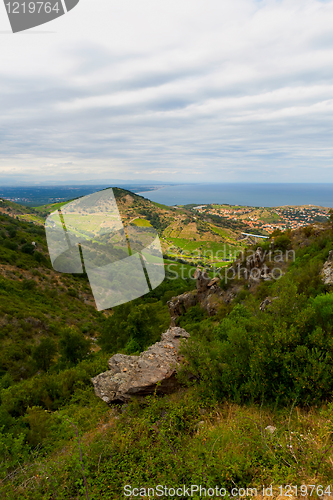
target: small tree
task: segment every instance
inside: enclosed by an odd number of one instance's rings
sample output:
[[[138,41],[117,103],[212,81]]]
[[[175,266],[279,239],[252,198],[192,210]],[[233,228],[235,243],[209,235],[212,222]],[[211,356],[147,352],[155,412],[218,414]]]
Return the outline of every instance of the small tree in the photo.
[[[60,351],[63,359],[67,362],[72,364],[76,364],[84,358],[89,354],[90,345],[90,341],[85,338],[82,333],[80,333],[72,327],[68,327],[63,330],[59,343]]]
[[[35,250],[35,246],[30,243],[26,243],[21,247],[21,251],[28,254],[33,255],[33,254]]]
[[[47,338],[43,338],[38,346],[36,346],[33,352],[33,357],[36,363],[38,369],[43,369],[41,370],[47,371],[51,365],[53,358],[57,351],[57,349],[55,341],[48,337]]]

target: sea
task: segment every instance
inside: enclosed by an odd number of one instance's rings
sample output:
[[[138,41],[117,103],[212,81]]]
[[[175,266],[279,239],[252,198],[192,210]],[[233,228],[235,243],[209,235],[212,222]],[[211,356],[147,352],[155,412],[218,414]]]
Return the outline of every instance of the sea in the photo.
[[[290,205],[313,205],[325,207],[333,207],[333,183],[322,184],[296,183],[265,184],[233,183],[229,183],[221,184],[217,183],[215,184],[187,184],[169,185],[147,192],[140,192],[139,194],[152,201],[169,206],[193,204],[224,204],[261,207],[270,207]]]
[[[159,185],[146,182],[139,185],[130,184],[117,186],[130,190],[152,201],[169,206],[195,204],[193,205],[213,204],[211,203],[261,207],[271,207],[289,205],[313,205],[325,207],[333,207],[333,183],[322,184],[296,183],[265,184],[261,183],[235,183],[171,184]],[[42,186],[18,187],[12,186],[0,187],[0,197],[25,205],[36,206],[62,201],[66,201],[79,197],[84,196],[108,187],[116,186],[104,185]]]

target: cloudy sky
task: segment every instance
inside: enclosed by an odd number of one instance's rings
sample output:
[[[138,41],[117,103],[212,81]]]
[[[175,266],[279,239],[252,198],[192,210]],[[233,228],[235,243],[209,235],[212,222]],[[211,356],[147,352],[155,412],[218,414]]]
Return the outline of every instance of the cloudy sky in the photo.
[[[0,5],[0,183],[27,183],[112,179],[207,182],[333,182],[333,1],[295,0],[80,0],[79,4],[67,14],[47,24],[22,33],[12,34],[4,5]]]

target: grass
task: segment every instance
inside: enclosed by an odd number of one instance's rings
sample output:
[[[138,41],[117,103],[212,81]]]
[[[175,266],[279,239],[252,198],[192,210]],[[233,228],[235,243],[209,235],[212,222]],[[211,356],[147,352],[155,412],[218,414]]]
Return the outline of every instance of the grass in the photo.
[[[152,227],[149,221],[145,219],[138,219],[140,218],[133,220],[132,223],[133,224],[140,227]]]
[[[159,208],[164,209],[162,210],[167,210],[169,211],[174,209],[170,206],[169,206],[155,202],[151,202],[151,203]]]
[[[224,488],[228,493],[233,488],[252,488],[257,490],[257,497],[262,499],[262,489],[272,487],[272,498],[276,500],[280,496],[279,485],[291,484],[299,488],[311,484],[328,486],[332,480],[332,406],[306,411],[293,406],[279,412],[257,405],[241,406],[227,403],[209,404],[199,399],[194,391],[182,392],[159,398],[151,396],[143,403],[133,402],[126,409],[109,408],[102,402],[96,400],[91,389],[77,392],[71,402],[60,411],[47,414],[44,418],[49,423],[46,441],[50,441],[53,433],[58,429],[57,441],[54,449],[41,448],[26,456],[18,468],[5,476],[0,484],[2,496],[5,500],[11,500],[16,498],[42,500],[58,497],[65,500],[72,498],[86,498],[85,480],[90,500],[116,500],[124,498],[124,486],[152,488],[159,484],[174,487],[197,485],[207,488]],[[300,498],[319,498],[315,491],[314,495]],[[195,494],[190,498],[199,499],[199,494]],[[75,426],[78,431],[79,442],[76,435]],[[297,498],[292,494],[287,498]]]
[[[228,243],[221,242],[201,241],[196,242],[190,241],[184,239],[176,238],[168,238],[174,245],[176,247],[181,250],[186,252],[186,258],[192,258],[195,260],[207,260],[214,262],[214,261],[218,262],[225,258],[228,258],[235,254],[239,249],[240,251],[242,247],[232,245]],[[181,257],[180,253],[175,250],[173,252],[172,247],[169,251],[170,254],[177,255]],[[194,255],[190,256],[192,252]]]
[[[36,207],[34,207],[34,210],[42,212],[48,212],[50,213],[60,209],[64,205],[70,203],[70,201],[74,201],[72,200],[67,200],[69,201],[65,201],[52,204],[44,205]]]

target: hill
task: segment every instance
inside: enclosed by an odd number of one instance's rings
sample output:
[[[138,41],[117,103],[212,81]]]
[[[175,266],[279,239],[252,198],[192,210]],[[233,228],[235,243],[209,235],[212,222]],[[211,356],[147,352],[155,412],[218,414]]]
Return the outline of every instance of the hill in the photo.
[[[107,360],[114,353],[137,354],[158,340],[170,322],[167,303],[171,298],[192,290],[197,283],[182,273],[182,263],[173,264],[178,271],[177,279],[167,270],[167,278],[158,288],[141,298],[108,311],[98,312],[93,305],[89,284],[85,275],[59,274],[51,269],[43,226],[15,218],[30,214],[13,204],[0,216],[0,497],[6,499],[94,498],[104,500],[124,498],[124,485],[130,485],[129,497],[135,498],[142,487],[141,496],[157,497],[149,488],[164,485],[168,488],[198,485],[231,494],[232,488],[244,497],[248,488],[255,488],[260,499],[263,487],[272,489],[271,499],[281,497],[280,485],[292,484],[311,499],[309,485],[314,484],[316,496],[329,496],[328,486],[333,478],[332,469],[333,454],[332,421],[333,365],[332,324],[333,298],[332,285],[323,281],[321,272],[333,249],[332,223],[316,224],[284,232],[278,231],[263,244],[259,268],[281,269],[275,279],[245,275],[245,270],[252,270],[247,258],[258,254],[258,244],[248,248],[233,266],[234,272],[225,273],[224,268],[217,273],[219,285],[228,301],[220,300],[211,316],[199,304],[182,311],[176,323],[192,335],[183,351],[184,363],[179,377],[183,385],[181,391],[160,397],[156,395],[122,406],[108,406],[94,394],[91,378],[107,369]],[[192,229],[187,230],[186,218],[195,217],[196,232],[201,223],[227,232],[236,228],[222,227],[210,221],[210,213],[197,214],[194,208],[157,207],[158,222],[151,202],[121,190],[116,194],[124,222],[158,225],[161,237],[189,241]],[[37,218],[53,210],[54,206],[37,210]],[[282,490],[296,498],[295,490]],[[168,490],[164,496],[171,499],[174,495]],[[202,232],[207,239],[213,229]],[[189,498],[185,491],[180,498]]]
[[[161,484],[169,488],[196,485],[226,491],[255,488],[259,499],[263,488],[272,488],[271,498],[281,497],[280,485],[292,484],[311,499],[308,485],[315,484],[315,495],[323,497],[332,479],[333,443],[332,433],[333,355],[332,338],[333,285],[323,282],[321,272],[333,249],[333,230],[330,222],[316,223],[296,230],[276,231],[271,238],[261,244],[262,252],[258,268],[250,266],[247,258],[258,254],[258,244],[248,247],[227,273],[223,268],[216,274],[222,293],[212,316],[198,303],[179,314],[177,324],[192,335],[183,352],[182,389],[174,394],[159,397],[155,394],[142,401],[134,401],[126,406],[109,406],[96,396],[90,379],[107,369],[107,361],[114,353],[137,354],[157,341],[170,322],[167,303],[171,298],[193,290],[197,283],[183,270],[191,267],[174,261],[163,283],[144,297],[103,312],[96,311],[86,275],[58,274],[51,267],[43,228],[40,222],[55,206],[42,207],[33,211],[1,201],[0,235],[0,497],[9,500],[16,499],[91,498],[104,500],[124,498],[124,485],[130,485],[132,498],[137,497],[135,488],[149,488]],[[159,206],[127,191],[115,190],[124,224],[153,224],[164,240],[180,246],[197,242],[206,250],[216,234],[220,236],[219,244],[243,232],[236,220],[221,217],[190,207],[174,208]],[[265,265],[270,268],[269,275],[279,268],[276,278],[247,276],[245,270],[260,269]],[[23,219],[32,214],[39,224]],[[180,498],[188,498],[186,491]]]
[[[189,263],[195,264],[200,261],[206,265],[212,265],[216,263],[220,265],[227,260],[232,260],[237,252],[245,246],[239,242],[241,238],[241,231],[247,228],[242,222],[234,222],[230,228],[230,223],[219,220],[214,221],[204,215],[199,214],[188,208],[178,208],[161,205],[124,189],[113,188],[120,214],[124,225],[152,225],[159,233],[163,252],[166,258],[180,258]],[[58,203],[35,208],[37,213],[44,218],[53,211],[61,207],[65,203]]]

